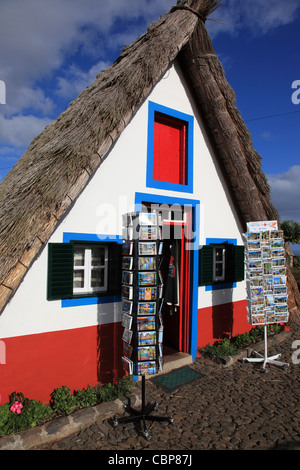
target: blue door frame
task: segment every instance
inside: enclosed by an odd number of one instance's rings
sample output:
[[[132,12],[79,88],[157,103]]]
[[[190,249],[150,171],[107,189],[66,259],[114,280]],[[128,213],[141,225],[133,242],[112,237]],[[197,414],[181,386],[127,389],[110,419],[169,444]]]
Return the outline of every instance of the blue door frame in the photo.
[[[178,197],[164,196],[156,194],[146,193],[141,193],[137,192],[135,195],[135,210],[140,212],[143,202],[158,204],[177,205],[192,208],[192,228],[193,238],[191,241],[192,246],[191,249],[191,304],[189,318],[189,352],[194,360],[197,355],[197,339],[198,317],[198,284],[199,262],[199,258],[198,254],[199,244],[200,216],[200,200],[189,199]]]

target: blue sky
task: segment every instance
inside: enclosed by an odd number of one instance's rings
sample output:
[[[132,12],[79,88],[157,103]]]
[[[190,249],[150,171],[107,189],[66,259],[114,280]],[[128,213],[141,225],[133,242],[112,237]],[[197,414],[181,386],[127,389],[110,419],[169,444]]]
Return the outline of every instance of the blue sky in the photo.
[[[119,55],[123,46],[130,43],[146,31],[147,26],[176,4],[176,0],[80,0],[0,0],[0,79],[6,85],[5,100],[0,92],[0,181],[24,152],[34,137],[38,135],[48,123],[55,119],[84,88],[94,81],[97,73],[111,64]],[[251,132],[254,146],[262,158],[262,168],[268,178],[273,202],[283,220],[292,219],[300,223],[300,155],[299,144],[300,110],[300,4],[299,0],[223,0],[222,6],[211,16],[216,21],[207,21],[207,26],[217,53],[224,67],[227,79],[234,89],[239,109]]]

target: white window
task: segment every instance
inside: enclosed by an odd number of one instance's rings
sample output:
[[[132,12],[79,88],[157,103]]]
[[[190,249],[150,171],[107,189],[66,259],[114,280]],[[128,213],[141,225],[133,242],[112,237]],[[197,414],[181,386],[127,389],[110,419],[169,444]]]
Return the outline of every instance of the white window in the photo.
[[[107,291],[108,271],[108,247],[104,246],[98,247],[100,246],[75,245],[74,250],[74,267],[73,294],[89,294],[95,292],[103,292]]]
[[[221,246],[216,246],[215,248],[214,246],[213,259],[213,280],[216,281],[224,281],[225,279],[225,248]]]

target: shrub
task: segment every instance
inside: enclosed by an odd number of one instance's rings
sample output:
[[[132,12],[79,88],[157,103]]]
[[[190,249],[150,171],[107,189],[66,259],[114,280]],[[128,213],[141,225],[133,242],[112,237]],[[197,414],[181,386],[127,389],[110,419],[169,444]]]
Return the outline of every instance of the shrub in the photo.
[[[205,347],[200,349],[201,355],[212,356],[216,356],[220,357],[236,355],[238,351],[252,344],[262,340],[264,337],[264,326],[257,326],[249,332],[244,333],[236,335],[231,341],[227,338],[217,341],[212,345],[210,344]],[[278,334],[281,330],[281,325],[275,324],[273,325],[267,325],[267,330],[268,334]]]
[[[131,390],[133,383],[131,375],[121,379],[115,379],[115,385],[111,384],[103,385],[99,384],[94,387],[89,386],[85,389],[74,391],[73,395],[67,385],[60,388],[56,388],[51,395],[50,405],[27,398],[21,393],[13,392],[9,398],[9,402],[0,406],[0,436],[19,432],[39,425],[46,421],[61,415],[67,415],[76,409],[97,405],[105,401],[110,401],[127,394]]]
[[[0,406],[0,436],[18,432],[37,426],[43,421],[48,420],[51,416],[53,412],[49,406],[35,400],[30,400],[21,393],[12,392],[9,398],[9,402],[2,406]]]

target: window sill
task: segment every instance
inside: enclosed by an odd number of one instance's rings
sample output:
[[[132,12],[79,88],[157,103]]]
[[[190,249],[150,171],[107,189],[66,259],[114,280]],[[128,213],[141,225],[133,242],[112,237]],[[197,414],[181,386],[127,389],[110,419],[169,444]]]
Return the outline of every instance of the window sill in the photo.
[[[71,307],[102,304],[117,302],[121,302],[121,295],[102,295],[100,296],[87,296],[75,297],[71,299],[65,299],[61,300],[61,306],[62,308]]]
[[[237,285],[237,283],[235,282],[231,283],[217,283],[207,286],[205,286],[205,290],[208,291],[218,290],[227,289],[231,289],[236,287]]]

